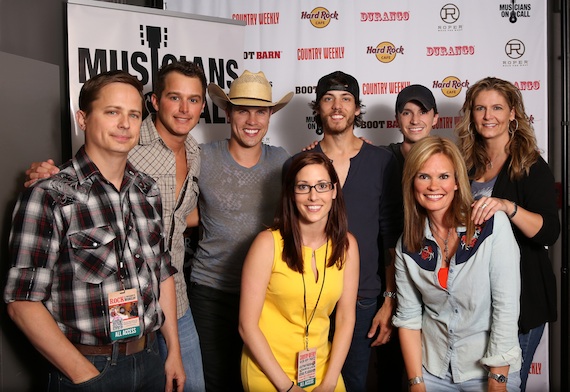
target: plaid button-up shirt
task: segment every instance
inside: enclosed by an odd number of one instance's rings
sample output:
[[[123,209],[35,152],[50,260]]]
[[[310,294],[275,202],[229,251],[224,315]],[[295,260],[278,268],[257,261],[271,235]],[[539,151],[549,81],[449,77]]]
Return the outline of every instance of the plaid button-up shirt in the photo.
[[[158,302],[160,283],[176,272],[172,266],[164,245],[161,199],[157,186],[151,178],[137,171],[128,162],[120,191],[105,179],[81,147],[74,159],[64,165],[58,174],[38,183],[22,193],[15,208],[10,243],[11,267],[9,271],[4,296],[5,301],[42,301],[70,342],[94,345],[110,343],[108,294],[123,289],[119,275],[124,276],[124,288],[138,290],[138,311],[143,335],[160,328],[165,318]],[[124,266],[119,274],[119,262],[122,258]]]
[[[153,121],[154,115],[149,115],[142,123],[139,142],[129,154],[129,160],[136,168],[152,177],[157,183],[161,194],[167,246],[170,252],[172,265],[179,271],[174,275],[176,289],[177,311],[177,318],[181,318],[189,308],[186,282],[184,277],[185,247],[184,232],[187,228],[186,217],[197,205],[199,191],[197,182],[200,169],[200,152],[198,144],[192,136],[188,135],[185,142],[186,157],[188,172],[182,188],[179,195],[176,195],[176,158],[172,150],[166,146],[157,131]]]

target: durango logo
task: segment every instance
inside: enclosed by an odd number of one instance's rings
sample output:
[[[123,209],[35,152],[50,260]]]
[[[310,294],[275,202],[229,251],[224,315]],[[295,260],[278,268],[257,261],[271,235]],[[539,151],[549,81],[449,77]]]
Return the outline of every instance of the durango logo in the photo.
[[[330,12],[324,7],[315,7],[310,13],[305,11],[301,12],[301,19],[308,19],[313,26],[317,28],[323,28],[327,27],[331,20],[332,19],[338,20],[338,11]]]

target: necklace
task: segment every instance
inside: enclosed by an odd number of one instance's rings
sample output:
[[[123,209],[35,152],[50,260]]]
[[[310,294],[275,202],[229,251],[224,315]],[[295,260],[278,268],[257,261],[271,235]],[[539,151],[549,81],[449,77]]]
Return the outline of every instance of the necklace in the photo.
[[[430,222],[429,226],[433,234],[435,234],[444,244],[444,254],[445,260],[448,264],[449,262],[449,258],[448,256],[449,250],[448,246],[449,240],[451,233],[451,227],[448,231],[447,237],[445,239],[440,236],[434,228]]]

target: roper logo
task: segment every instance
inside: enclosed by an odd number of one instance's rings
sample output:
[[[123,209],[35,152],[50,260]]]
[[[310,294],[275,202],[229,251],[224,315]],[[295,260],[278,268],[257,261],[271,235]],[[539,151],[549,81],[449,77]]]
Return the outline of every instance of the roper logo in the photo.
[[[442,93],[447,97],[452,98],[458,96],[463,88],[469,88],[469,80],[462,81],[458,78],[454,76],[449,76],[440,81],[434,81],[432,88],[437,89],[441,89]]]
[[[313,26],[317,28],[323,28],[327,27],[331,20],[334,19],[338,20],[338,11],[330,12],[324,7],[315,7],[310,13],[305,11],[301,12],[301,19],[308,19]]]
[[[403,46],[397,47],[390,42],[385,41],[380,43],[375,47],[369,46],[368,45],[366,53],[369,54],[374,54],[379,61],[383,63],[388,63],[394,60],[397,54],[404,54],[404,50]]]
[[[440,17],[442,21],[446,23],[451,24],[455,23],[459,18],[460,17],[460,13],[459,8],[455,5],[451,3],[448,3],[443,6],[440,11]]]
[[[512,39],[506,43],[505,48],[505,52],[508,57],[512,59],[518,59],[524,55],[525,51],[525,46],[523,42],[517,39]]]

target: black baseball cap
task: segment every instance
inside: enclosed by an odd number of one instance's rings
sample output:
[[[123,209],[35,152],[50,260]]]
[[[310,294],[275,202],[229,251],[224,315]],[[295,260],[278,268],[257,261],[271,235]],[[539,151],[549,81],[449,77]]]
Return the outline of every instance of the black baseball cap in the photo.
[[[401,90],[397,97],[396,104],[396,113],[401,113],[408,102],[413,101],[417,101],[422,105],[424,109],[428,111],[434,108],[434,112],[438,113],[436,103],[434,96],[430,90],[424,86],[418,84],[414,84],[408,86]]]
[[[357,106],[359,103],[359,88],[357,80],[352,76],[341,71],[336,71],[324,76],[319,79],[316,90],[316,102],[318,103],[322,97],[324,95],[329,91],[344,91],[348,92],[354,96]]]

